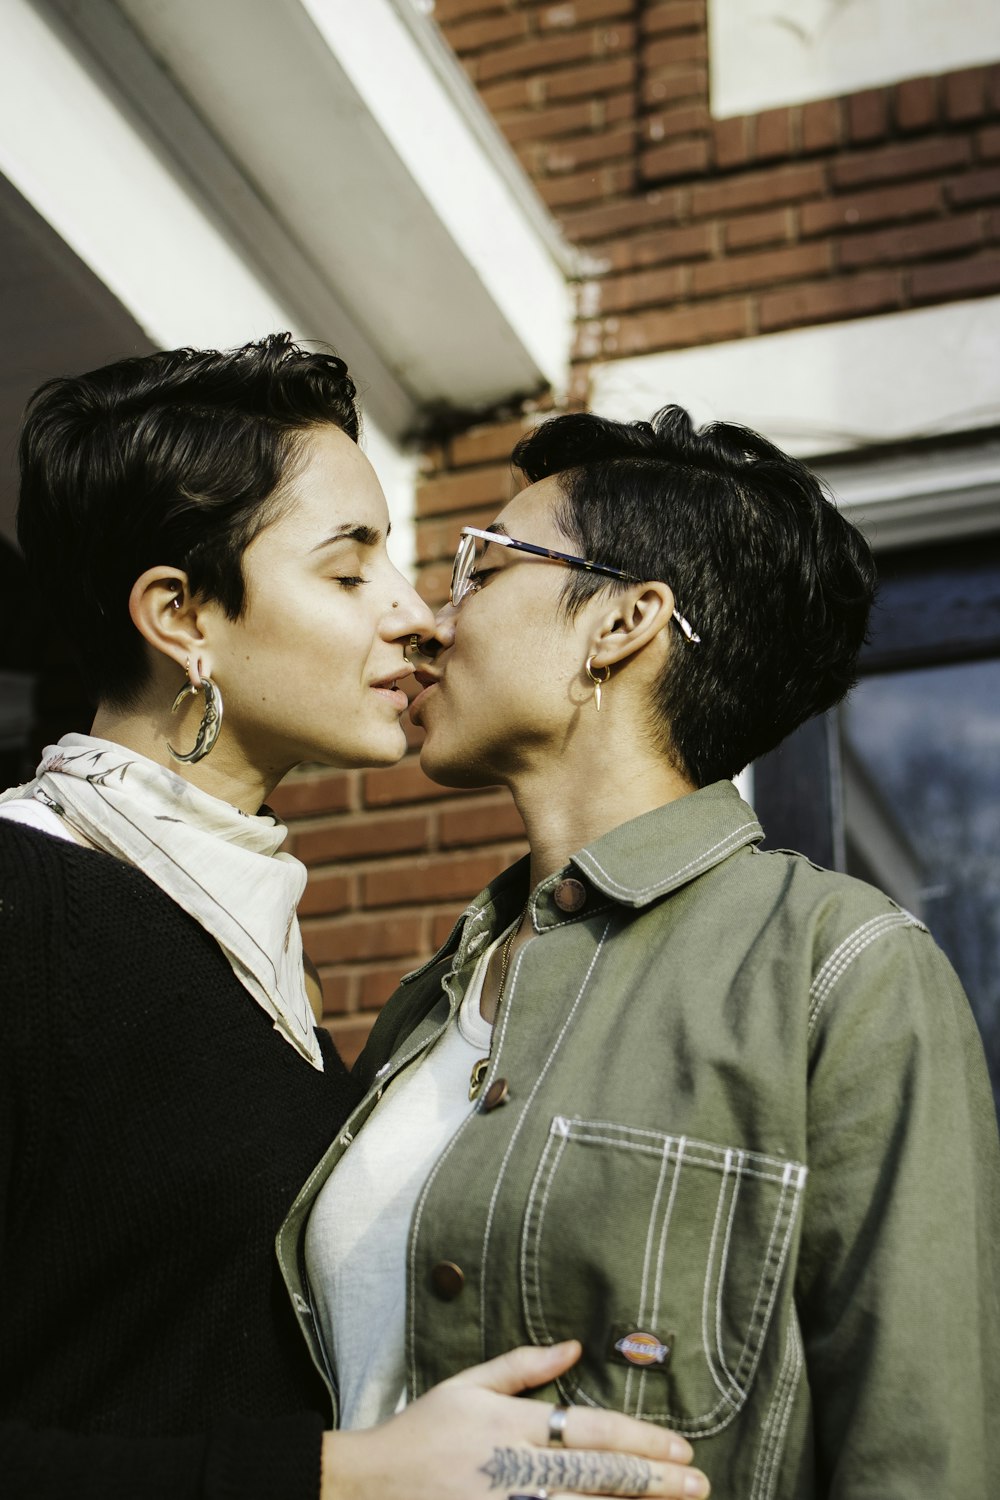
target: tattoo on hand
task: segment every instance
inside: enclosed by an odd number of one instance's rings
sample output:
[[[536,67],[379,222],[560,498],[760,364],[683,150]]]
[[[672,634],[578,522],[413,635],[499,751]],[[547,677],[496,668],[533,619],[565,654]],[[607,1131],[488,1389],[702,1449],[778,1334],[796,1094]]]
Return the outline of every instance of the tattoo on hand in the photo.
[[[505,1489],[508,1493],[536,1488],[594,1494],[641,1496],[648,1492],[652,1478],[652,1468],[648,1461],[628,1455],[585,1451],[537,1451],[509,1447],[494,1449],[492,1459],[480,1470],[489,1478],[491,1489]]]

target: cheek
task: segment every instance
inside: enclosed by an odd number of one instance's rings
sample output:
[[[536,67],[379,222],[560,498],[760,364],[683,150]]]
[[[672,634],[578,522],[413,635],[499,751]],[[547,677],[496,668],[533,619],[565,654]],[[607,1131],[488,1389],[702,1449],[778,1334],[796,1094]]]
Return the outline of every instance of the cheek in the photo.
[[[570,690],[576,667],[565,659],[554,641],[506,639],[503,649],[465,666],[455,699],[456,717],[459,726],[477,724],[488,734],[538,730],[560,721],[570,705]]]
[[[254,623],[255,646],[261,658],[267,660],[270,666],[297,673],[318,669],[328,673],[332,668],[347,668],[367,654],[371,646],[371,633],[356,613],[342,607],[342,602],[322,591],[318,593],[300,588],[299,597],[290,604],[282,604],[261,613]]]
[[[556,695],[565,681],[578,667],[578,648],[575,640],[549,612],[539,613],[533,618],[526,614],[516,617],[514,630],[506,630],[500,638],[505,644],[501,654],[509,675],[515,674],[527,691],[546,690]]]

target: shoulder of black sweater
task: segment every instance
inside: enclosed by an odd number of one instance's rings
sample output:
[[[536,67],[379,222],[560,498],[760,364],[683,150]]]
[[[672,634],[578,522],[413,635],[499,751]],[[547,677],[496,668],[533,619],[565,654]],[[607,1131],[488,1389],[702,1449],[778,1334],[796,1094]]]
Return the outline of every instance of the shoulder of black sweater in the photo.
[[[127,938],[136,937],[136,903],[155,909],[158,925],[191,920],[139,870],[109,855],[11,820],[0,819],[0,952],[3,956],[3,992],[0,996],[0,1035],[23,1040],[28,1031],[50,1027],[56,1014],[63,1029],[71,1020],[62,1003],[69,976],[78,984],[81,970],[105,933],[117,931]]]

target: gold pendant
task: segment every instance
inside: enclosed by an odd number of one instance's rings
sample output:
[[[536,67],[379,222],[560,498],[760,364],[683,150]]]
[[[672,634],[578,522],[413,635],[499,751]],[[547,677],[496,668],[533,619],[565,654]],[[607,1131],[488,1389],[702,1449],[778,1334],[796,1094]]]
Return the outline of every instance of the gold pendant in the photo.
[[[489,1056],[475,1060],[470,1075],[469,1098],[470,1102],[475,1099],[481,1088],[488,1070],[490,1061]]]

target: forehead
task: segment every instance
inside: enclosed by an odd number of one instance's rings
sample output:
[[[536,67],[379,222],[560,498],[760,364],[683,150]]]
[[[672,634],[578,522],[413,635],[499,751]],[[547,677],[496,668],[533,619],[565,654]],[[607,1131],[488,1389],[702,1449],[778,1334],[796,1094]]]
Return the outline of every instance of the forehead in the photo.
[[[304,435],[296,463],[283,488],[283,504],[279,516],[268,529],[293,546],[314,546],[341,526],[366,525],[384,534],[388,527],[388,508],[375,471],[357,445],[339,428],[324,426]]]
[[[557,524],[556,515],[563,498],[557,477],[550,476],[526,487],[513,497],[496,517],[496,523],[502,524],[506,532],[514,538],[565,549],[567,538]]]

